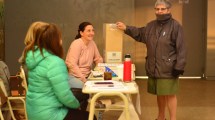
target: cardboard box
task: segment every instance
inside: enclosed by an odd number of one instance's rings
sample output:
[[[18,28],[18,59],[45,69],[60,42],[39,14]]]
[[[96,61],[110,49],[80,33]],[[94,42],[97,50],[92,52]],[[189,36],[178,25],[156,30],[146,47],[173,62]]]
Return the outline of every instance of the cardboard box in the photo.
[[[103,25],[103,30],[104,36],[103,36],[105,43],[104,41],[105,45],[104,56],[105,63],[122,63],[122,59],[123,43],[123,31],[122,31],[115,27],[117,26],[115,24],[107,23]]]

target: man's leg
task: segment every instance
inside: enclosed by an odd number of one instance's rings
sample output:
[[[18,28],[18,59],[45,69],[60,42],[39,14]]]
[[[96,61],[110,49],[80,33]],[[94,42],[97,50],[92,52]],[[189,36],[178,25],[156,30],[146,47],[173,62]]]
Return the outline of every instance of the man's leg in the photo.
[[[158,110],[158,120],[165,120],[165,114],[166,100],[166,96],[162,95],[159,96],[158,94],[157,98]]]
[[[167,98],[167,104],[170,116],[170,120],[176,120],[176,116],[177,104],[177,99],[176,95],[168,95]]]

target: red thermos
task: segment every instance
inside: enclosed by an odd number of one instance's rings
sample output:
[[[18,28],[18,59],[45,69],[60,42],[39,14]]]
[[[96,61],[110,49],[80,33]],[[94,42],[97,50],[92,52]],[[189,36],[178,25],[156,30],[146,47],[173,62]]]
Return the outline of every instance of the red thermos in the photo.
[[[132,80],[131,75],[131,68],[132,62],[131,61],[131,57],[128,53],[127,55],[126,53],[125,58],[123,65],[124,65],[123,70],[123,81],[126,82],[131,82],[131,78]]]

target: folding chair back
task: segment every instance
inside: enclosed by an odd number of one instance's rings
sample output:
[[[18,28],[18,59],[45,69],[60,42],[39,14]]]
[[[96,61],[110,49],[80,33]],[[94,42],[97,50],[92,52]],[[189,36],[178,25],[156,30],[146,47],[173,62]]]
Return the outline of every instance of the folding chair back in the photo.
[[[25,72],[23,66],[20,67],[20,72],[15,76],[22,79],[22,87],[24,87],[25,91],[24,96],[12,96],[8,97],[8,103],[9,109],[11,113],[13,119],[16,119],[13,111],[16,110],[23,110],[24,112],[24,117],[26,120],[28,119],[27,117],[26,106],[25,97],[27,90],[28,90],[26,77]],[[17,103],[17,107],[16,105],[12,105],[13,100],[14,101],[16,101],[19,100],[18,105]],[[20,100],[22,104],[21,108],[19,104],[20,104]]]
[[[23,81],[23,86],[25,89],[27,93],[28,88],[27,83],[26,73],[23,66],[20,66],[20,74],[19,74]]]
[[[5,88],[4,90],[2,89],[4,86],[3,80],[0,78],[0,119],[3,120],[4,120],[4,119],[2,111],[2,107],[7,101],[7,97],[6,96],[7,94]]]

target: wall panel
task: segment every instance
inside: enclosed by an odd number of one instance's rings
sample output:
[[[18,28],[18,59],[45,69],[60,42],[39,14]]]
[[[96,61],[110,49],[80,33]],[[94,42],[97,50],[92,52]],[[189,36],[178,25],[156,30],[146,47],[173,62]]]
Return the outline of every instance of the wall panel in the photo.
[[[6,57],[5,55],[6,63],[8,64],[12,74],[15,74],[19,68],[19,64],[17,61],[21,54],[24,47],[23,41],[28,28],[31,23],[35,21],[40,21],[51,22],[57,24],[61,28],[63,36],[63,46],[66,53],[70,44],[74,39],[75,35],[77,34],[78,26],[81,22],[86,21],[90,21],[94,25],[95,31],[95,41],[99,49],[101,54],[103,54],[103,40],[102,36],[103,36],[102,30],[103,23],[114,23],[119,20],[123,20],[127,23],[131,23],[133,17],[134,9],[134,0],[5,0],[5,35],[6,33],[5,40],[6,40],[5,47]]]
[[[213,79],[214,81],[215,77],[215,63],[214,65],[215,57],[215,23],[214,21],[215,17],[214,13],[215,9],[214,4],[215,6],[215,0],[208,0],[208,7],[207,11],[208,9],[207,24],[207,32],[208,30],[207,37],[207,49],[206,66],[206,75],[207,79]]]

